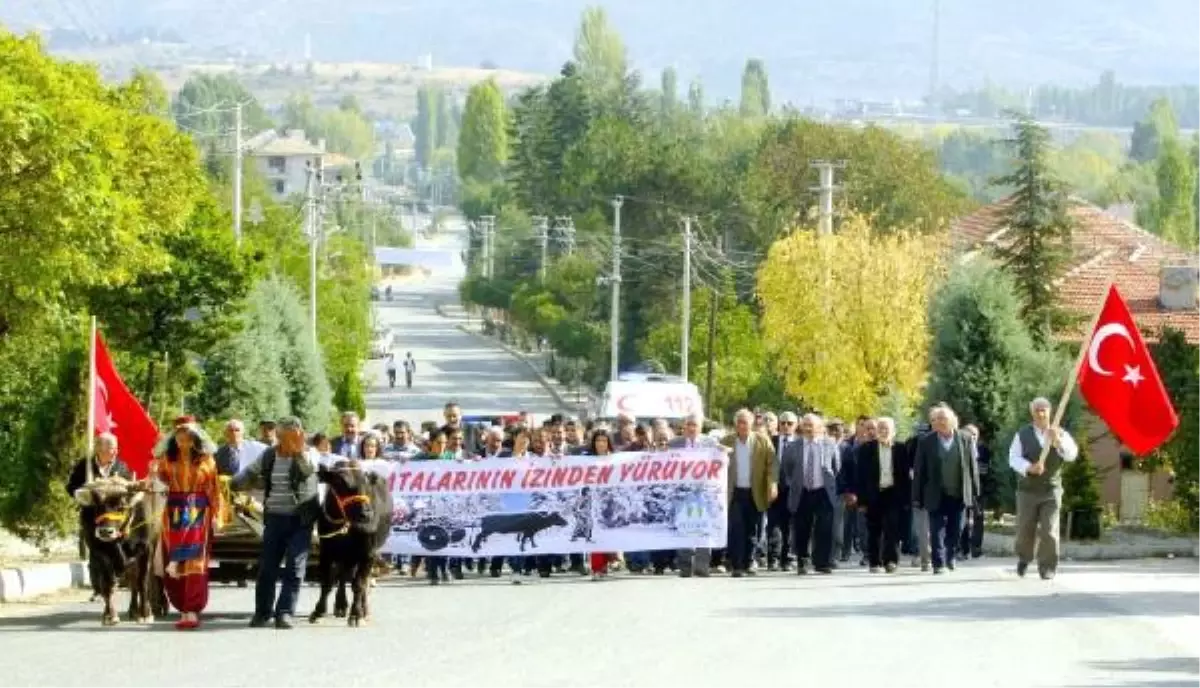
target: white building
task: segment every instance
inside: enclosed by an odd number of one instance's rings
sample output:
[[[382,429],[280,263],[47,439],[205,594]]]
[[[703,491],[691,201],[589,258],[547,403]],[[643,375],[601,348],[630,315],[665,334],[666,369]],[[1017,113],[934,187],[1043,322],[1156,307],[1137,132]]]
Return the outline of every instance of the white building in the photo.
[[[319,170],[326,155],[324,139],[313,143],[307,140],[304,130],[289,130],[283,134],[271,130],[255,136],[246,143],[246,154],[254,159],[258,170],[266,180],[270,191],[276,200],[283,200],[295,194],[305,194],[309,166]]]

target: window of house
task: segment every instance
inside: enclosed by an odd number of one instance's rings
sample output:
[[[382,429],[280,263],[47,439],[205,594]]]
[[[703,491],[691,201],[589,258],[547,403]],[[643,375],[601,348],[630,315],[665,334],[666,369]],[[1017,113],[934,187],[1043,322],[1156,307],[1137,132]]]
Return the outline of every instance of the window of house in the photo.
[[[285,171],[286,161],[284,157],[280,156],[274,156],[269,158],[268,159],[268,167],[273,172],[282,173]]]
[[[286,188],[284,180],[276,180],[274,183],[274,189],[276,194],[281,195],[285,193]]]

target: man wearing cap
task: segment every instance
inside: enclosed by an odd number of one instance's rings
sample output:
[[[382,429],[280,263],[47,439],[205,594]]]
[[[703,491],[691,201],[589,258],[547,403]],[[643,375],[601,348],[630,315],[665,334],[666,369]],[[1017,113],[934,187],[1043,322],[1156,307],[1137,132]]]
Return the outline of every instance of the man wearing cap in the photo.
[[[257,583],[255,611],[250,623],[251,628],[266,627],[273,616],[277,629],[292,629],[300,585],[306,570],[314,523],[319,511],[316,469],[318,458],[316,452],[307,446],[307,438],[299,418],[287,417],[278,423],[279,444],[266,450],[256,459],[243,468],[232,480],[233,489],[241,490],[256,482],[261,483],[264,491],[264,528]],[[280,594],[276,600],[275,589],[280,565],[286,562]]]

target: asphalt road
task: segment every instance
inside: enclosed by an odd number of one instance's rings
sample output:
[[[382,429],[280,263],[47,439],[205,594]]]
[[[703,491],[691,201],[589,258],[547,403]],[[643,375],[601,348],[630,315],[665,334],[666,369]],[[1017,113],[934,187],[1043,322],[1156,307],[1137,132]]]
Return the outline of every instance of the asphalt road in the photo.
[[[395,284],[391,301],[382,300],[376,303],[378,322],[395,332],[394,351],[399,362],[409,350],[418,364],[413,389],[405,389],[402,368],[395,389],[388,389],[383,360],[371,361],[367,367],[367,377],[370,382],[367,398],[368,420],[372,423],[403,419],[415,424],[428,420],[440,421],[443,404],[450,400],[458,401],[466,415],[511,413],[526,410],[534,414],[549,414],[561,410],[525,364],[486,340],[458,329],[455,322],[441,317],[435,309],[439,303],[458,303],[457,287],[462,275],[462,271],[453,269],[422,279]],[[452,223],[450,227],[422,246],[458,254],[462,249],[465,229],[459,223]]]
[[[336,619],[287,631],[247,629],[253,591],[222,586],[213,590],[206,627],[195,633],[177,633],[169,622],[101,628],[97,605],[81,602],[0,608],[0,644],[5,660],[0,685],[134,686],[171,684],[298,686],[323,685],[535,686],[646,685],[699,687],[828,685],[833,686],[1195,686],[1200,676],[1196,561],[1065,565],[1055,583],[1015,579],[1009,562],[982,560],[939,578],[904,568],[896,576],[872,575],[856,567],[826,577],[767,574],[739,580],[620,576],[600,583],[564,577],[522,585],[475,578],[434,589],[407,579],[382,579],[373,594],[371,625],[352,630]],[[300,611],[311,610],[316,590],[304,588]]]

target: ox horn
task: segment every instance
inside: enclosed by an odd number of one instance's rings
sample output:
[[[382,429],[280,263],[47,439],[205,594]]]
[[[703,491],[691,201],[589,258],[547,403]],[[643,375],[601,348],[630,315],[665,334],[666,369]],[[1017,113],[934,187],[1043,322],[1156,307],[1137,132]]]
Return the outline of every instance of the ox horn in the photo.
[[[82,506],[91,506],[94,502],[94,496],[91,490],[86,487],[83,487],[76,490],[73,495],[76,502]]]

